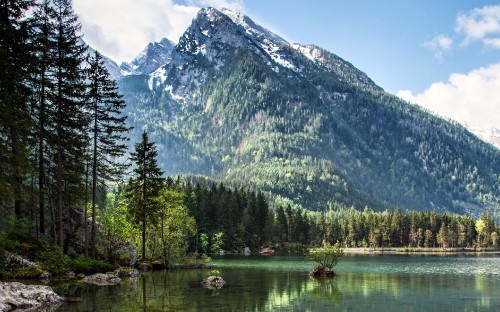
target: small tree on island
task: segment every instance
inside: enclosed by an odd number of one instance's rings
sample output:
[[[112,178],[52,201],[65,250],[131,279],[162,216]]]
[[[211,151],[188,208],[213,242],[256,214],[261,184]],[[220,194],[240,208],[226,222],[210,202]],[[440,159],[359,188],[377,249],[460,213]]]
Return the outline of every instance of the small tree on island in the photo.
[[[333,268],[344,254],[343,250],[338,243],[332,246],[329,242],[323,242],[323,247],[319,248],[311,249],[308,252],[307,259],[318,263],[311,273],[311,276],[316,277],[333,277],[335,274]]]

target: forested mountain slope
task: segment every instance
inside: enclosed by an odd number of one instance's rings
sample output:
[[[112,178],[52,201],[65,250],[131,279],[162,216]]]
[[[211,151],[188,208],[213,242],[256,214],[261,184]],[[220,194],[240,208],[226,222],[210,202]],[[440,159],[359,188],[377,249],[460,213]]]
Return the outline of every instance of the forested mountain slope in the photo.
[[[313,45],[292,44],[256,24],[246,16],[229,11],[209,8],[201,10],[169,55],[168,62],[150,74],[125,76],[118,82],[127,104],[128,121],[138,136],[145,128],[158,143],[159,161],[168,176],[183,173],[203,174],[237,185],[252,187],[265,191],[276,203],[298,205],[311,210],[326,210],[339,204],[380,209],[397,205],[404,209],[452,211],[475,214],[486,209],[498,209],[500,194],[500,151],[477,138],[460,125],[439,118],[386,92],[375,84],[368,76],[340,57]]]

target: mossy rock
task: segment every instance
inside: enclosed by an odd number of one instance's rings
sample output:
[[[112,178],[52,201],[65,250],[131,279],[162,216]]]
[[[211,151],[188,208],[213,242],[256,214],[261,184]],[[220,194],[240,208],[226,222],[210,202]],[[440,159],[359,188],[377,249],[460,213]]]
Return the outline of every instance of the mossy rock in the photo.
[[[221,289],[225,284],[225,280],[221,277],[212,275],[203,280],[201,283],[205,288],[212,289]]]

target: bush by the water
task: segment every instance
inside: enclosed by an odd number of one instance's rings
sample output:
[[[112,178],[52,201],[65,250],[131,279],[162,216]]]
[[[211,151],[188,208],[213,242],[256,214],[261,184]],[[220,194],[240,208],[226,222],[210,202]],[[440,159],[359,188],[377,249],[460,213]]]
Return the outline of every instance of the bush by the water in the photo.
[[[309,250],[308,255],[308,259],[317,263],[317,265],[310,275],[317,277],[330,277],[334,276],[333,266],[334,268],[340,259],[344,254],[343,250],[338,243],[333,246],[328,243],[324,243],[322,248],[317,248]]]
[[[48,271],[55,276],[60,276],[69,271],[71,271],[77,274],[88,274],[100,272],[107,272],[116,270],[119,266],[119,265],[108,262],[104,260],[92,259],[84,257],[71,258],[63,253],[63,251],[56,245],[48,245],[43,251],[38,254],[38,258],[41,262],[42,268]]]

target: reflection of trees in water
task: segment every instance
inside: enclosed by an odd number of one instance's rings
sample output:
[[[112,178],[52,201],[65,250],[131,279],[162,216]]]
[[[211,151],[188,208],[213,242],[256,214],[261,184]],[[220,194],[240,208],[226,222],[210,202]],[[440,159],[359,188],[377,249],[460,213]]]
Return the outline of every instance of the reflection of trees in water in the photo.
[[[228,283],[220,290],[213,291],[203,288],[199,282],[208,275],[209,270],[196,270],[160,271],[145,273],[136,281],[125,281],[115,286],[100,287],[86,284],[63,284],[54,287],[57,293],[83,302],[63,304],[58,311],[216,311],[224,310],[249,311],[304,310],[308,307],[312,310],[361,310],[365,308],[369,310],[399,311],[401,307],[397,302],[403,302],[419,309],[432,306],[436,309],[461,311],[465,309],[474,310],[492,310],[498,303],[495,292],[499,282],[486,276],[472,276],[436,274],[341,273],[329,280],[311,280],[306,272],[292,272],[242,268],[220,268],[221,274]]]
[[[308,300],[324,302],[325,303],[333,303],[338,304],[342,302],[343,298],[342,292],[339,289],[335,278],[330,279],[312,279],[305,283],[306,288],[304,293],[308,296]]]
[[[270,272],[268,276],[273,280],[268,285],[268,292],[267,299],[264,306],[258,306],[259,310],[275,311],[274,310],[293,308],[291,309],[299,311],[304,307],[308,305],[311,301],[318,302],[322,302],[328,305],[340,303],[343,297],[337,286],[335,279],[326,279],[318,280],[309,278],[308,273],[291,272],[293,273],[276,273]]]

